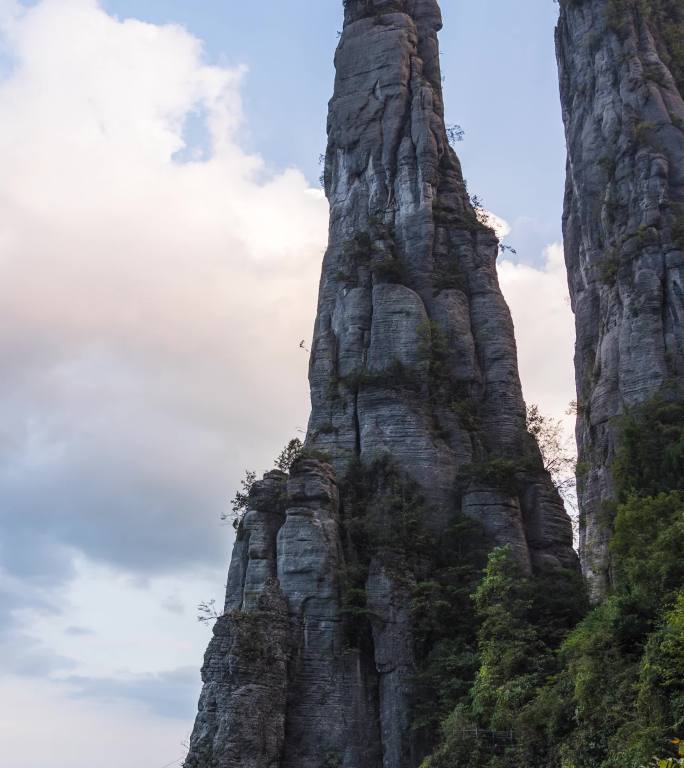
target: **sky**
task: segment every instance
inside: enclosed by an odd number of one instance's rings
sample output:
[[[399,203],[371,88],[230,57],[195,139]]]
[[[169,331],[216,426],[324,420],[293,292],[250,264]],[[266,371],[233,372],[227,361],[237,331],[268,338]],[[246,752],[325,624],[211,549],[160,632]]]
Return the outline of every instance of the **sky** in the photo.
[[[298,343],[311,337],[319,273],[327,226],[327,205],[318,185],[341,4],[338,0],[262,0],[258,4],[232,0],[0,0],[0,386],[0,743],[6,768],[161,768],[181,763],[200,688],[199,669],[210,631],[196,620],[198,602],[222,598],[233,531],[220,520],[246,468],[266,470],[287,440],[305,430],[308,415],[307,356]],[[504,223],[506,241],[518,251],[499,260],[500,279],[514,315],[525,396],[559,418],[573,396],[573,326],[565,283],[560,230],[565,159],[552,43],[557,6],[549,0],[443,0],[445,28],[441,36],[447,122],[462,125],[466,137],[458,147],[469,186]]]

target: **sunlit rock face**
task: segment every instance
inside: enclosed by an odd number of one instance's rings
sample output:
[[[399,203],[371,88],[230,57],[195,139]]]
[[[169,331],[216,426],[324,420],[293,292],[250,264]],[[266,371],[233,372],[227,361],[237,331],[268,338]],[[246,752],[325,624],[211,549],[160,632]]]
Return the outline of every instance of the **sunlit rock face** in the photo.
[[[348,0],[336,61],[336,83],[329,111],[325,187],[331,210],[329,245],[324,258],[310,367],[312,409],[304,456],[293,465],[289,477],[271,472],[251,490],[250,508],[239,527],[230,571],[226,608],[204,661],[204,690],[186,768],[247,766],[275,768],[416,768],[430,746],[412,726],[412,689],[416,668],[410,598],[419,575],[396,544],[403,522],[390,514],[396,495],[405,495],[421,530],[437,540],[458,514],[479,520],[493,544],[507,544],[526,572],[577,567],[570,524],[526,425],[511,317],[499,288],[496,271],[498,242],[473,209],[444,123],[437,33],[442,19],[435,0]],[[361,550],[357,528],[361,477],[379,477],[364,507],[373,529]],[[240,737],[250,716],[255,724],[270,723],[256,749],[254,732]],[[248,653],[239,645],[244,622],[254,623],[254,642]],[[272,610],[274,632],[262,631]]]
[[[330,243],[324,259],[310,368],[312,408],[307,444],[328,455],[340,478],[354,456],[366,463],[387,454],[416,480],[431,503],[431,524],[438,528],[453,508],[480,509],[496,536],[518,546],[522,560],[571,563],[570,530],[563,508],[540,468],[536,447],[526,431],[512,322],[496,276],[497,241],[492,231],[480,223],[468,197],[457,157],[449,145],[444,122],[437,32],[441,27],[441,15],[435,0],[407,2],[359,2],[347,2],[345,27],[336,56],[337,78],[329,115],[325,184],[331,210]],[[497,487],[487,487],[486,472],[468,472],[495,459],[507,460],[526,469],[506,499]],[[548,490],[530,493],[537,485]]]
[[[684,133],[683,70],[684,6],[680,0],[648,0],[644,4],[623,0],[565,0],[556,34],[562,102],[568,149],[568,165],[564,221],[565,252],[577,331],[576,372],[578,398],[579,494],[581,513],[580,550],[582,565],[596,599],[602,595],[611,581],[609,543],[614,492],[610,469],[616,446],[616,418],[625,408],[643,401],[684,375]]]

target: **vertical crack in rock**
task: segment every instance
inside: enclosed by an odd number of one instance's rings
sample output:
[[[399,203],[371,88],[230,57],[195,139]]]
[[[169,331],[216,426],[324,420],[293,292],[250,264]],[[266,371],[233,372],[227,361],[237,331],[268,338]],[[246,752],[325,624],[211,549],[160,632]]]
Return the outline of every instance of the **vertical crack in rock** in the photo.
[[[556,35],[562,103],[568,149],[564,228],[565,252],[577,333],[575,358],[578,402],[579,492],[581,515],[580,548],[582,564],[595,599],[603,595],[610,581],[609,542],[614,491],[610,469],[616,446],[616,418],[624,409],[649,399],[665,385],[683,381],[684,369],[684,309],[682,290],[684,279],[684,48],[684,3],[680,0],[564,0]]]
[[[414,534],[439,540],[456,515],[464,514],[480,522],[494,544],[508,544],[526,571],[577,567],[570,523],[526,426],[512,322],[495,274],[498,243],[493,232],[479,221],[467,194],[459,162],[448,142],[444,123],[438,43],[441,16],[436,0],[346,0],[344,27],[336,55],[336,82],[329,113],[324,185],[330,205],[330,238],[323,264],[310,367],[312,409],[304,455],[293,466],[289,477],[271,472],[251,490],[249,510],[238,530],[229,577],[225,617],[221,618],[204,661],[204,689],[186,768],[415,768],[430,747],[412,727],[412,692],[417,664],[411,614],[411,595],[419,575],[413,565]],[[254,642],[246,648],[242,627],[253,627]]]

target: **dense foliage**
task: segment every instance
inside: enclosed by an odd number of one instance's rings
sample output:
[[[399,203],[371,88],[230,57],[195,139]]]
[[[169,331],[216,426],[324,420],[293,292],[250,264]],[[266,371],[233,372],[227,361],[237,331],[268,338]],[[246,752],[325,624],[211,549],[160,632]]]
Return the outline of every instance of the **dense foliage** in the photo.
[[[569,580],[560,577],[557,585],[548,584],[548,575],[539,580],[525,578],[505,550],[494,550],[472,599],[478,628],[476,648],[479,666],[472,685],[443,722],[441,744],[424,764],[430,768],[637,768],[648,765],[678,766],[676,735],[684,733],[684,562],[680,550],[684,535],[684,402],[680,392],[664,390],[657,398],[624,414],[619,423],[620,439],[613,468],[616,490],[611,548],[613,591],[581,619],[582,604],[572,597],[576,590],[559,588]]]
[[[431,768],[467,768],[540,765],[536,755],[526,754],[539,738],[531,709],[539,704],[538,695],[559,666],[556,649],[584,612],[585,605],[579,577],[564,571],[540,578],[526,578],[507,546],[491,552],[482,578],[472,597],[478,629],[476,646],[479,666],[471,688],[443,723],[441,745],[426,763]],[[520,743],[521,733],[530,731],[529,744]],[[550,716],[546,706],[544,716]]]

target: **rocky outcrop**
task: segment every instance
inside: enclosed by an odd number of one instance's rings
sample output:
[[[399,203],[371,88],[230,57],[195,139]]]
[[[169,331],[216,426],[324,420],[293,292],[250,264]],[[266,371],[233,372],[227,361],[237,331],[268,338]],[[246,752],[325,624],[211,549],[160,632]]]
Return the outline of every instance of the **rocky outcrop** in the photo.
[[[344,476],[350,461],[359,456],[365,464],[387,454],[419,484],[431,504],[431,523],[438,531],[450,509],[461,508],[464,493],[488,496],[479,513],[498,541],[502,518],[510,519],[523,537],[531,521],[556,520],[540,537],[527,530],[532,546],[520,541],[523,560],[573,562],[568,522],[557,494],[527,494],[530,485],[550,486],[540,464],[538,451],[527,433],[511,316],[500,291],[496,273],[497,241],[493,231],[481,223],[470,202],[457,157],[449,145],[444,122],[437,34],[442,22],[435,0],[348,0],[345,27],[336,56],[336,82],[328,122],[329,141],[325,167],[325,184],[331,211],[329,247],[324,259],[310,368],[312,404],[308,445],[328,455],[339,476]],[[499,488],[513,475],[513,492],[503,499]],[[543,500],[543,515],[536,515],[535,506]]]
[[[576,366],[578,409],[577,434],[579,451],[578,482],[581,516],[580,546],[583,569],[597,598],[610,582],[609,542],[614,491],[610,468],[616,445],[616,418],[625,408],[646,400],[667,384],[684,377],[684,55],[684,4],[679,0],[564,0],[557,30],[557,46],[563,111],[568,147],[568,166],[564,221],[565,252],[577,331]]]
[[[359,650],[347,644],[341,615],[343,590],[346,574],[341,532],[338,488],[331,467],[316,460],[301,460],[297,465],[288,485],[289,506],[286,521],[278,536],[278,576],[290,609],[294,650],[291,664],[287,714],[287,739],[280,764],[285,768],[313,768],[327,763],[331,766],[377,765],[380,756],[376,701],[376,672]]]
[[[275,580],[270,577],[264,584],[258,603],[249,610],[229,612],[217,620],[214,630],[214,636],[207,651],[203,671],[203,688],[189,755],[184,764],[185,768],[204,768],[216,766],[223,768],[259,768],[279,765],[285,737],[285,717],[288,687],[288,664],[290,653],[290,633],[287,603]]]
[[[497,239],[472,207],[457,158],[449,144],[444,123],[437,35],[442,20],[436,0],[346,0],[344,28],[337,51],[335,92],[330,107],[324,181],[331,212],[329,245],[324,259],[310,367],[312,410],[304,456],[294,463],[289,479],[272,472],[252,489],[249,511],[240,526],[229,577],[226,619],[220,622],[204,663],[205,688],[187,765],[191,768],[230,766],[225,754],[226,732],[236,720],[231,697],[250,688],[264,671],[261,654],[234,671],[235,621],[241,616],[258,623],[272,610],[274,628],[267,681],[274,686],[274,699],[264,702],[257,686],[251,708],[265,705],[276,726],[268,732],[268,747],[254,754],[252,741],[245,741],[245,765],[294,768],[416,768],[430,745],[412,727],[412,691],[417,664],[410,602],[418,579],[430,577],[430,550],[460,514],[479,520],[494,544],[507,544],[526,571],[577,567],[570,524],[526,424],[511,317],[496,280]],[[283,604],[288,607],[287,643],[280,637]],[[286,694],[282,694],[281,658],[287,658]]]
[[[204,686],[185,768],[300,768],[383,765],[378,715],[378,675],[372,660],[362,655],[360,648],[348,645],[342,614],[343,592],[347,575],[340,528],[339,492],[332,467],[315,459],[300,459],[290,477],[273,471],[252,486],[248,509],[239,527],[230,568],[225,614],[217,621],[202,671]]]
[[[224,613],[216,622],[213,638],[206,653],[202,676],[204,684],[189,754],[184,764],[185,768],[205,768],[216,766],[223,768],[261,768],[265,766],[278,766],[284,742],[286,708],[291,650],[291,633],[288,604],[277,579],[276,538],[284,520],[286,474],[272,471],[252,487],[249,508],[238,529],[229,572]]]

